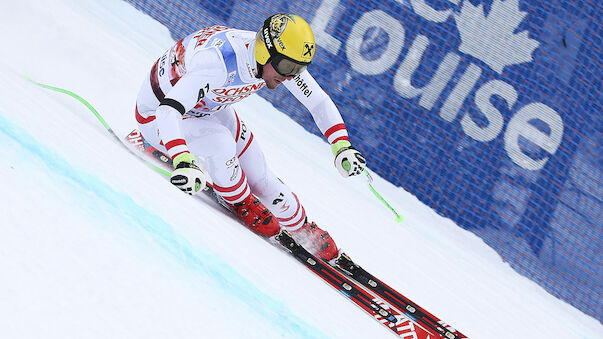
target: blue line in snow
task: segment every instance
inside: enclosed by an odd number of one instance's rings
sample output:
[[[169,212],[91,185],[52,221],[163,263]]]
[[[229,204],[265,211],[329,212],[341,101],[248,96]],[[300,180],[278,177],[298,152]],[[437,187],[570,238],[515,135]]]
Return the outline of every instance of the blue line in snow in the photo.
[[[227,294],[233,295],[251,308],[256,314],[264,317],[271,323],[283,329],[287,337],[314,338],[325,338],[325,335],[296,316],[281,302],[273,298],[258,288],[250,281],[246,279],[230,266],[217,257],[192,246],[183,236],[179,234],[167,223],[158,216],[137,204],[126,194],[114,190],[111,186],[95,176],[70,164],[58,154],[38,142],[27,132],[0,113],[0,132],[20,144],[24,150],[39,158],[54,174],[62,177],[73,183],[78,189],[73,192],[81,192],[82,199],[90,199],[90,192],[94,193],[95,197],[114,209],[114,213],[129,221],[125,224],[141,228],[149,234],[155,242],[192,270],[209,277],[225,290]]]

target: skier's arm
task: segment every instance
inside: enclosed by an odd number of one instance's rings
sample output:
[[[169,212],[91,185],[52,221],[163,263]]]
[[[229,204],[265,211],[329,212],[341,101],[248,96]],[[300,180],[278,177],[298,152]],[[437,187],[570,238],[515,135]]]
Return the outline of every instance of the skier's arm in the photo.
[[[157,121],[160,136],[168,152],[168,155],[173,159],[177,156],[183,153],[189,153],[188,147],[180,129],[180,123],[183,115],[194,107],[202,96],[202,91],[206,92],[220,85],[225,81],[226,75],[226,70],[220,55],[214,48],[200,51],[187,64],[187,71],[169,91],[161,102],[155,113]]]
[[[288,81],[283,82],[284,86],[309,110],[317,126],[331,145],[340,140],[348,140],[348,134],[343,120],[339,111],[332,100],[328,95],[318,84],[308,71],[304,71],[299,75]]]
[[[333,101],[308,72],[306,70],[291,80],[283,83],[288,90],[309,110],[317,126],[331,145],[333,153],[335,157],[335,165],[341,175],[345,177],[360,174],[363,170],[365,166],[365,160],[361,153],[354,148],[349,141],[348,133],[340,113]]]
[[[182,191],[191,195],[199,193],[206,185],[207,174],[195,164],[195,157],[190,152],[180,128],[180,123],[184,114],[195,106],[201,97],[205,96],[208,91],[222,84],[226,76],[226,70],[220,55],[214,48],[200,51],[187,62],[187,71],[166,94],[155,113],[160,137],[173,161],[174,170],[171,175],[170,181]]]

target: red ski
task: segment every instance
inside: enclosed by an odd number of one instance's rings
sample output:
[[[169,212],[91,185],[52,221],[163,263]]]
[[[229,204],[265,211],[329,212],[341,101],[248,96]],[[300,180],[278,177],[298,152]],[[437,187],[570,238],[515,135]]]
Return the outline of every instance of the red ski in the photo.
[[[333,266],[337,268],[343,273],[350,277],[397,309],[401,310],[407,318],[411,319],[418,327],[427,332],[435,338],[462,339],[467,337],[459,331],[448,325],[438,318],[415,303],[374,276],[352,261],[350,257],[343,252],[339,257],[333,260]]]
[[[344,252],[328,264],[309,252],[295,241],[288,232],[282,231],[275,238],[284,248],[300,262],[323,280],[348,298],[359,307],[394,333],[398,337],[406,339],[463,339],[467,337],[445,323],[375,277],[353,262]],[[127,145],[132,146],[145,155],[155,160],[166,170],[171,170],[172,162],[170,158],[146,142],[139,131],[135,128],[125,139]],[[210,188],[206,192],[211,198],[227,208]]]

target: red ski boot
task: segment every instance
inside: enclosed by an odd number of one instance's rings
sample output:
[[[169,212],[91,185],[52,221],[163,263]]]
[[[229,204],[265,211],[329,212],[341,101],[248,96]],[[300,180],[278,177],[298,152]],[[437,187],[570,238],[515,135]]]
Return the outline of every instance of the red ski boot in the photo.
[[[302,227],[294,231],[290,231],[291,234],[296,241],[310,252],[318,256],[325,261],[330,261],[338,255],[338,249],[334,241],[328,233],[320,228],[313,222],[309,223],[306,219]]]
[[[233,204],[229,204],[231,209],[236,216],[254,231],[268,237],[276,235],[280,230],[280,225],[272,213],[251,193],[246,199],[238,203]]]

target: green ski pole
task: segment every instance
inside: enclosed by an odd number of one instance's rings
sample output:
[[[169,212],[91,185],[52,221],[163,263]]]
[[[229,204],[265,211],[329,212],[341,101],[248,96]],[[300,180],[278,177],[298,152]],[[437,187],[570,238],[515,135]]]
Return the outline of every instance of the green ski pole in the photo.
[[[99,121],[105,128],[118,142],[123,147],[143,161],[147,165],[157,172],[164,175],[169,177],[171,175],[170,172],[163,169],[142,158],[136,154],[129,148],[124,144],[103,118],[100,114],[90,103],[80,96],[73,92],[68,90],[40,83],[32,79],[28,75],[24,75],[26,79],[40,87],[68,95],[77,100],[86,106],[95,116]]]
[[[394,213],[396,217],[395,220],[396,222],[401,223],[403,220],[403,216],[397,213],[397,211],[379,194],[374,188],[372,184],[373,180],[372,176],[370,174],[366,168],[365,167],[364,172],[366,174],[368,186],[371,192],[384,204],[385,204],[388,209]]]

